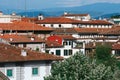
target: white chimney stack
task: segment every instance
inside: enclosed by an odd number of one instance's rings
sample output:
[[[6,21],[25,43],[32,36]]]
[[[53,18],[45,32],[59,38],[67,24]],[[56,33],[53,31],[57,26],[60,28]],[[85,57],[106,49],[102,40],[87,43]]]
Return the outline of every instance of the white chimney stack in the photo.
[[[27,52],[25,50],[21,50],[21,56],[27,56]]]

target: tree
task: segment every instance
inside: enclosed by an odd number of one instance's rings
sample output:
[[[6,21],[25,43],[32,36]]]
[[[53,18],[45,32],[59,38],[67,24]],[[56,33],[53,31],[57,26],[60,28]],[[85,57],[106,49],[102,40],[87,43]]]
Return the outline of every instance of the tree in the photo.
[[[46,80],[114,80],[113,77],[114,79],[113,74],[114,74],[113,71],[112,71],[110,66],[106,66],[103,64],[96,64],[96,60],[94,59],[91,60],[90,58],[80,53],[76,53],[75,55],[61,62],[57,62],[52,65],[51,73],[52,74],[44,78]]]
[[[115,71],[117,70],[115,70],[117,66],[117,61],[115,57],[111,54],[111,50],[112,50],[110,46],[106,45],[100,45],[96,47],[96,58],[98,63],[101,63],[107,66],[111,66],[112,70]]]
[[[98,60],[102,60],[103,61],[107,60],[111,58],[111,48],[109,46],[105,45],[100,45],[96,47],[96,57]]]

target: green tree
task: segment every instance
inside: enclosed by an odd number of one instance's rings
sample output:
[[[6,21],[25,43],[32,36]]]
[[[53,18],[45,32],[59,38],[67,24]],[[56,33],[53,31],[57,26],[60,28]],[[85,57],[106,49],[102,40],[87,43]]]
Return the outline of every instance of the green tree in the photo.
[[[46,80],[114,80],[113,73],[114,75],[113,71],[112,71],[110,66],[106,66],[103,64],[96,64],[96,60],[94,59],[91,60],[90,58],[86,56],[81,54],[82,53],[76,53],[75,55],[61,62],[57,62],[52,65],[51,73],[52,74],[44,78]]]
[[[115,55],[114,57],[111,53],[111,49],[112,50],[110,46],[104,45],[100,45],[96,47],[96,58],[99,65],[101,63],[107,66],[111,66],[112,70],[115,71],[116,71],[117,63],[117,59],[116,61]]]
[[[99,60],[103,61],[107,60],[111,58],[111,48],[109,46],[105,45],[100,45],[96,47],[96,58]]]

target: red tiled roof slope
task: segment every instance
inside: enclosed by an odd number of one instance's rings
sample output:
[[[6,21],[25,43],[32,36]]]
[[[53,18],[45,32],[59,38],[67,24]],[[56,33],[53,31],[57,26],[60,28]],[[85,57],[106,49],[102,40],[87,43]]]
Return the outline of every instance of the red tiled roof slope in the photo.
[[[99,34],[115,34],[120,35],[120,26],[114,26],[114,27],[108,30],[102,32]]]
[[[43,31],[53,31],[53,29],[51,28],[40,26],[34,23],[21,21],[13,21],[13,23],[0,23],[0,30],[20,30],[18,31],[24,30],[22,31],[30,30]]]
[[[26,50],[27,54],[27,56],[22,56],[21,54],[21,50],[23,50],[23,49],[9,45],[3,44],[0,43],[0,62],[14,62],[29,61],[35,61],[50,60],[62,60],[63,58],[59,56],[57,56],[50,54],[38,52],[29,50]]]
[[[53,24],[59,24],[64,23],[62,24],[69,23],[79,23],[79,21],[78,20],[68,19],[70,18],[58,17],[51,17],[49,18],[45,18],[44,20],[40,20],[35,23],[40,24],[46,24],[44,23]]]
[[[112,45],[112,49],[119,50],[120,50],[120,41]]]
[[[73,28],[79,33],[99,33],[110,29],[111,28]]]
[[[71,35],[55,35],[61,37],[63,39],[72,40],[76,40],[76,38]]]
[[[4,39],[10,42],[11,43],[27,43],[32,42],[30,43],[40,42],[38,43],[43,42],[44,44],[45,41],[35,35],[25,35],[11,34],[2,34],[4,35],[0,35],[0,38]],[[33,38],[35,40],[30,39]]]

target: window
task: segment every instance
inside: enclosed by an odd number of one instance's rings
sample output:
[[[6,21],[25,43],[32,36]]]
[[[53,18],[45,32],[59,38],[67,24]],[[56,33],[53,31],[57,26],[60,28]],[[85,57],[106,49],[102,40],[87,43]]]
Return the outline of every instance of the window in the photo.
[[[49,53],[49,50],[46,50],[46,53]]]
[[[61,24],[59,24],[59,28],[61,28]]]
[[[7,69],[7,75],[8,77],[12,77],[13,75],[13,70],[11,69]]]
[[[42,25],[45,27],[45,24]]]
[[[25,44],[23,44],[24,49],[27,45]]]
[[[69,50],[64,50],[64,56],[68,56],[73,54],[71,49]]]
[[[53,27],[53,24],[51,24],[51,27]]]
[[[68,45],[67,41],[66,41],[62,43],[64,44],[62,45]]]
[[[61,51],[60,50],[56,50],[56,55],[60,56]]]
[[[69,41],[69,45],[72,45],[73,42],[71,41]]]
[[[50,53],[54,55],[54,52],[52,52]]]
[[[38,75],[38,68],[32,68],[32,75]]]
[[[64,56],[67,56],[68,54],[68,50],[64,50]]]
[[[72,55],[72,50],[69,50],[69,55]]]

